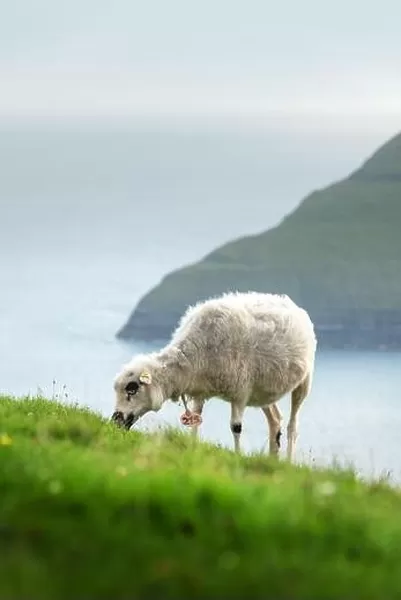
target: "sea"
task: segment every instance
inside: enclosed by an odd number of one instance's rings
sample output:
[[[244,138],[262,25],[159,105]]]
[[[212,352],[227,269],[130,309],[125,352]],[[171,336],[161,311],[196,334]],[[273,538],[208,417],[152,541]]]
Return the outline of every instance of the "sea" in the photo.
[[[43,395],[86,406],[107,417],[113,412],[113,378],[124,362],[137,352],[159,347],[135,341],[123,342],[114,336],[142,296],[170,271],[196,261],[221,244],[239,236],[255,234],[278,224],[309,193],[346,176],[388,138],[388,130],[368,127],[329,127],[323,123],[314,126],[271,119],[259,124],[133,120],[117,121],[0,121],[0,395]],[[401,482],[400,434],[401,428],[401,353],[318,350],[313,390],[301,409],[296,460],[312,465],[339,464],[352,467],[364,477]],[[201,438],[232,448],[228,404],[212,398],[205,409]],[[243,452],[267,451],[267,427],[262,411],[250,407],[244,415]],[[148,414],[136,427],[148,432],[168,424],[178,427],[181,407],[168,402],[159,413]],[[280,402],[286,421],[289,411],[289,397]]]

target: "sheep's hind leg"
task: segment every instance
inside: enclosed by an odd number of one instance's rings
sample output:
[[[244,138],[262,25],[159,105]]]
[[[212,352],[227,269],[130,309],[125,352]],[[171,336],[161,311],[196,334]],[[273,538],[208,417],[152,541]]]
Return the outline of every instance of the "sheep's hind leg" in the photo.
[[[300,385],[293,390],[291,397],[291,410],[287,430],[287,437],[288,441],[287,448],[287,459],[291,462],[294,454],[296,442],[298,435],[298,412],[301,405],[310,392],[311,384],[311,377],[309,373],[308,375]]]
[[[231,403],[231,414],[230,427],[233,435],[235,452],[238,453],[240,452],[240,439],[242,431],[242,424],[243,416],[245,409],[246,405]]]
[[[278,456],[280,447],[280,441],[282,433],[281,430],[282,415],[280,410],[277,405],[274,403],[261,408],[266,417],[268,422],[269,430],[269,454]]]

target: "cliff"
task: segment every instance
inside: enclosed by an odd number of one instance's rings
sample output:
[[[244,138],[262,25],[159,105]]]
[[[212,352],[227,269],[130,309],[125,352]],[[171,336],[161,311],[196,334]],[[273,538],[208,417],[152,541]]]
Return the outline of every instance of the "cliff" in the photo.
[[[401,347],[401,133],[385,144],[357,170],[345,179],[311,194],[276,227],[258,235],[245,237],[226,244],[212,252],[197,263],[168,274],[158,285],[142,298],[117,336],[124,339],[148,340],[167,339],[181,314],[188,305],[198,300],[233,289],[243,291],[252,290],[286,293],[309,311],[314,321],[321,346],[344,347]]]

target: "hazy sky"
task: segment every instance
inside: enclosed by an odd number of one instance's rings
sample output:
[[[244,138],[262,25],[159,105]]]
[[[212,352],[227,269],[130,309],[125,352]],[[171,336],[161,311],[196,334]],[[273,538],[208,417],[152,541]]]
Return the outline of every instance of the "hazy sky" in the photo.
[[[291,0],[57,0],[0,0],[0,115],[116,115],[141,113],[194,114],[263,114],[273,109],[293,113],[305,112],[395,115],[401,115],[401,3],[397,0]]]

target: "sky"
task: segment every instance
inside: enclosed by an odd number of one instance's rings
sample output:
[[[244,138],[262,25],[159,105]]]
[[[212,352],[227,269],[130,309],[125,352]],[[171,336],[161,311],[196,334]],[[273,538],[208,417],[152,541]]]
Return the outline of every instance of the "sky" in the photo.
[[[0,0],[0,117],[180,115],[262,115],[272,113],[304,115],[345,115],[349,118],[376,117],[399,120],[401,115],[401,36],[399,32],[401,5],[398,0],[337,0],[333,2],[317,0],[89,0]]]

